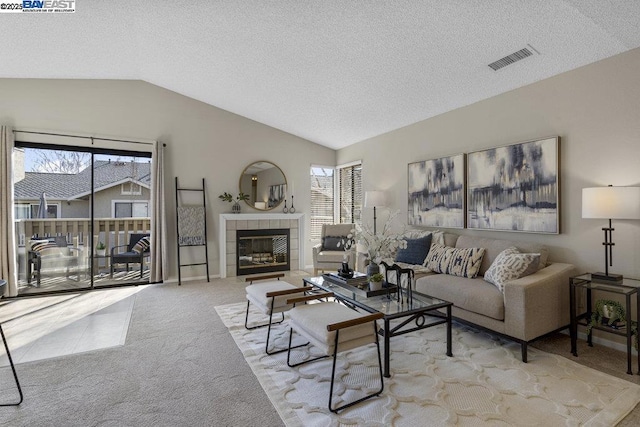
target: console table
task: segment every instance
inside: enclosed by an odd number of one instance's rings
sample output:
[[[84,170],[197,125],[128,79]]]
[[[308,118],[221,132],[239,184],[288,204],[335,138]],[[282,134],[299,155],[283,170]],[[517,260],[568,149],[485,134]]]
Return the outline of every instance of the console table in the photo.
[[[592,302],[592,291],[595,290],[625,296],[625,305],[626,327],[618,329],[605,325],[594,325],[593,328],[598,330],[617,335],[626,337],[627,357],[627,373],[632,375],[632,343],[633,341],[632,326],[635,316],[635,322],[640,318],[640,294],[637,289],[640,288],[640,280],[624,278],[622,282],[618,284],[599,282],[592,278],[590,273],[580,275],[570,278],[570,319],[571,353],[577,357],[577,326],[582,325],[587,326],[591,318],[593,307]],[[586,292],[586,312],[579,314],[577,313],[576,302],[576,291],[583,288]],[[631,299],[634,295],[636,299],[636,308],[635,313],[632,312],[631,305]],[[590,331],[587,337],[587,342],[589,346],[593,347],[592,338],[592,331]],[[638,374],[640,374],[640,354],[638,360]]]

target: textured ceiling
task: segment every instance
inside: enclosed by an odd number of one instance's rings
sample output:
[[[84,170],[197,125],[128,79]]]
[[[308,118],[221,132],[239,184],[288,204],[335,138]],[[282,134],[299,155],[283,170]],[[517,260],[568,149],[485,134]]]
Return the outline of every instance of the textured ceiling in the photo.
[[[492,0],[413,0],[409,1],[289,0],[175,0],[169,1],[77,0],[75,14],[0,14],[0,36],[1,46],[0,78],[140,79],[332,148],[340,148],[640,46],[640,0]],[[488,64],[529,45],[540,53],[495,72]]]

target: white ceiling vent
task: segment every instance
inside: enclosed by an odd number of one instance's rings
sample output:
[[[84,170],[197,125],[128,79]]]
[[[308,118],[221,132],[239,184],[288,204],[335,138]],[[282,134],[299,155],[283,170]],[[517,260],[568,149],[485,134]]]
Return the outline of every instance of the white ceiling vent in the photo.
[[[509,65],[533,55],[534,53],[538,53],[534,48],[529,45],[529,46],[518,51],[504,57],[492,63],[488,64],[490,68],[496,71]]]

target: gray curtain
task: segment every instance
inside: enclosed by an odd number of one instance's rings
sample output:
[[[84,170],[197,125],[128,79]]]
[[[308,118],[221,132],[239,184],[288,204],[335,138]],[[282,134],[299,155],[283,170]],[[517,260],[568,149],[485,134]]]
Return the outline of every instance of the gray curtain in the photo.
[[[162,143],[155,141],[152,157],[151,198],[151,207],[152,211],[151,218],[151,263],[150,282],[158,282],[166,280],[168,276],[166,245],[166,222],[164,192],[164,168],[163,164],[164,148]]]
[[[14,139],[12,128],[5,126],[1,126],[0,129],[0,278],[7,281],[8,286],[5,291],[5,296],[15,296],[18,294],[17,280],[17,272],[14,217],[13,199],[14,195],[12,157],[14,145]]]

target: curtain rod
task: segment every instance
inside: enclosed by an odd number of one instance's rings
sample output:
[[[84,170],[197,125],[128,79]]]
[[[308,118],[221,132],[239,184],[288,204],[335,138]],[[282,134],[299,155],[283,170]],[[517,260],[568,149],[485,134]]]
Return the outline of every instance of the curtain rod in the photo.
[[[152,145],[152,143],[146,142],[116,139],[92,137],[65,134],[51,133],[46,132],[24,131],[26,130],[13,129],[14,134],[16,132],[35,134],[40,135],[59,136],[77,138],[85,139],[98,140],[116,142],[121,142],[138,144],[147,145]],[[166,143],[163,143],[163,147],[166,147]]]

